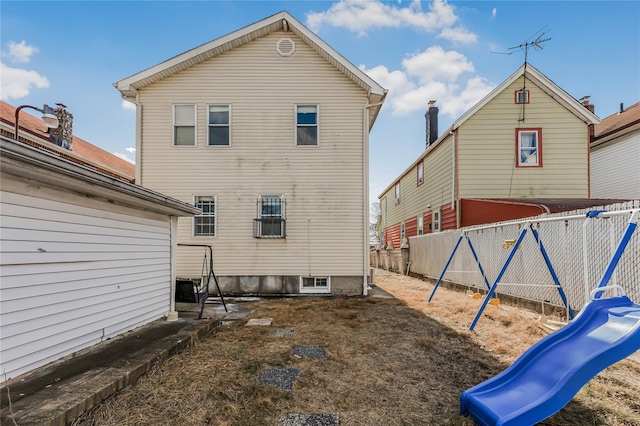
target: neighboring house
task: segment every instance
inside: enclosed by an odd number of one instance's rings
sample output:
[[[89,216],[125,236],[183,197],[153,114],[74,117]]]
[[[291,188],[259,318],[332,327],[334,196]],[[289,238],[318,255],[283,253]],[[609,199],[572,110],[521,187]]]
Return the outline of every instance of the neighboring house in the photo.
[[[600,124],[595,126],[594,136],[591,141],[591,196],[596,197],[613,197],[631,199],[640,199],[640,102],[625,108],[621,103],[619,112],[603,119]]]
[[[175,251],[177,247],[177,216],[194,216],[200,209],[102,172],[83,163],[64,158],[57,153],[1,136],[0,141],[0,325],[0,382],[12,378],[67,355],[165,316],[172,320],[178,319],[173,300],[175,280]]]
[[[437,119],[438,109],[432,101],[426,114],[427,126],[426,150],[379,196],[381,205],[381,228],[385,233],[385,247],[399,248],[405,238],[465,226],[536,215],[554,210],[549,206],[564,204],[563,199],[589,199],[589,127],[600,122],[590,109],[565,92],[530,64],[525,64],[506,80],[459,118],[438,138]]]
[[[59,105],[55,112],[61,123],[57,129],[50,130],[41,120],[29,114],[30,109],[24,109],[19,112],[19,141],[53,152],[62,157],[95,169],[104,173],[132,182],[135,177],[135,168],[133,164],[95,146],[72,134],[72,116],[63,105]],[[16,107],[0,100],[0,131],[3,136],[15,138],[15,117]]]
[[[224,292],[239,294],[288,294],[303,293],[362,294],[366,292],[369,263],[368,136],[387,91],[286,12],[281,12],[114,83],[124,98],[137,104],[136,183],[202,208],[203,213],[193,219],[179,219],[179,243],[213,245],[214,270]],[[178,253],[178,273],[181,278],[199,280],[202,272],[201,250],[182,246]]]

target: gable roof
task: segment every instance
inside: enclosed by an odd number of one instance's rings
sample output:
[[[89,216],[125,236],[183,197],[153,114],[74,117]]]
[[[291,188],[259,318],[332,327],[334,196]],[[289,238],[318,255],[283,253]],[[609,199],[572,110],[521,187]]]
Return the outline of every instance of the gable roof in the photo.
[[[276,14],[178,55],[172,58],[118,81],[113,85],[121,92],[122,97],[130,101],[135,101],[137,91],[142,88],[193,66],[276,31],[290,31],[300,38],[321,56],[367,92],[370,103],[377,103],[383,101],[387,91],[361,70],[346,59],[315,34],[285,11]],[[377,105],[372,115],[371,126],[382,105]]]
[[[600,119],[577,100],[567,93],[529,63],[524,63],[520,68],[467,111],[461,116],[432,144],[401,174],[380,194],[379,199],[387,192],[408,173],[439,144],[470,118],[499,94],[523,75],[530,81],[580,119],[587,124],[600,124]]]
[[[640,102],[638,102],[617,113],[609,116],[603,119],[600,124],[596,125],[594,131],[594,136],[591,143],[591,146],[597,146],[622,135],[640,129]]]
[[[133,181],[135,177],[135,165],[108,152],[76,136],[72,140],[72,151],[60,147],[51,140],[46,125],[40,120],[22,109],[20,113],[20,133],[27,133],[33,137],[27,138],[20,136],[20,141],[57,154],[72,161],[89,166],[102,172],[129,181]],[[16,107],[0,100],[0,121],[3,125],[2,134],[16,139],[14,133]]]
[[[558,86],[551,80],[529,63],[524,63],[520,68],[476,104],[453,123],[450,130],[454,130],[459,127],[467,120],[510,85],[524,75],[530,81],[572,113],[577,117],[587,124],[596,124],[600,123],[600,119],[582,104]]]

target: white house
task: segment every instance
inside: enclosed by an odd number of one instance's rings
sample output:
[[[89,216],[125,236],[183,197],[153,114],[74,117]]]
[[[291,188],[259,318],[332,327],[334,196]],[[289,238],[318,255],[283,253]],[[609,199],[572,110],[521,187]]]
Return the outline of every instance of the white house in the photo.
[[[136,183],[202,208],[203,213],[193,219],[181,218],[177,227],[180,244],[212,244],[214,252],[214,268],[223,292],[251,294],[362,294],[366,292],[369,266],[368,134],[384,101],[387,91],[286,12],[281,12],[137,73],[114,84],[124,98],[137,104]],[[188,279],[200,280],[201,262],[200,253],[183,246],[178,254],[178,276]]]
[[[626,199],[640,199],[640,103],[636,103],[626,108],[621,105],[619,112],[606,117],[595,128],[594,136],[591,141],[591,153],[590,157],[591,173],[591,196],[595,198],[604,197]]]

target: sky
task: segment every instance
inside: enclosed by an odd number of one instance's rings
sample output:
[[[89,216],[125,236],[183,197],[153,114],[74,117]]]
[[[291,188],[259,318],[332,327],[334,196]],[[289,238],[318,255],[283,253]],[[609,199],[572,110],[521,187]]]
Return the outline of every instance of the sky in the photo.
[[[64,103],[74,117],[74,135],[132,162],[135,157],[135,111],[132,104],[123,101],[112,83],[276,13],[285,10],[390,92],[370,135],[370,198],[372,202],[410,166],[425,149],[425,113],[429,99],[438,101],[440,134],[455,120],[519,68],[525,60],[524,51],[516,46],[539,39],[549,39],[536,48],[529,49],[526,60],[577,100],[588,95],[600,119],[615,113],[621,108],[640,101],[640,1],[378,1],[52,1],[0,1],[0,98],[14,106]]]

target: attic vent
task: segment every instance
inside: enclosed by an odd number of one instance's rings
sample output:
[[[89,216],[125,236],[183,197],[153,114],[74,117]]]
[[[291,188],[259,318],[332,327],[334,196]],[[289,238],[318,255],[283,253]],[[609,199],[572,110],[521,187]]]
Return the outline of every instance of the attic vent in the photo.
[[[283,38],[279,40],[278,40],[276,44],[276,48],[278,53],[282,56],[291,56],[295,51],[295,45],[294,41],[289,38]]]

